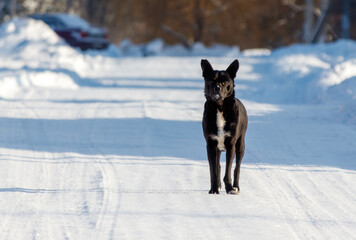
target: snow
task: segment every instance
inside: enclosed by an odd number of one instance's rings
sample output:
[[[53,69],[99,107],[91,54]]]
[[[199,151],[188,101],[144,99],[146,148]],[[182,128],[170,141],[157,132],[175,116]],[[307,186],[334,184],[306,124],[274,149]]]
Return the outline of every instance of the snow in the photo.
[[[355,100],[356,82],[356,42],[345,40],[330,44],[296,45],[272,51],[258,49],[239,52],[237,47],[216,46],[208,47],[198,44],[189,52],[180,46],[167,46],[159,39],[148,45],[152,56],[143,57],[145,45],[135,45],[126,41],[103,52],[89,51],[84,53],[68,46],[43,23],[30,19],[16,19],[0,26],[0,150],[0,239],[287,239],[353,239],[356,234],[356,142],[356,107]],[[235,91],[248,110],[249,122],[246,138],[246,151],[241,170],[241,193],[236,196],[227,195],[223,190],[220,195],[209,195],[209,172],[201,126],[204,98],[200,64],[201,58],[208,58],[215,68],[224,69],[237,57],[241,63],[237,77]],[[226,163],[222,160],[223,171]]]

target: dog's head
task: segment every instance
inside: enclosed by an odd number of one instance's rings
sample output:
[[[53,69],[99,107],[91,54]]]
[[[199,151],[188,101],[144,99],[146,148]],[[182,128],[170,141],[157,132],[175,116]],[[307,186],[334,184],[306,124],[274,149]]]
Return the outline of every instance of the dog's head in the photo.
[[[236,58],[225,71],[218,71],[213,69],[210,63],[205,59],[201,59],[201,66],[203,74],[205,81],[205,95],[207,99],[215,102],[221,105],[225,99],[231,96],[234,96],[234,79],[239,68],[239,62]]]

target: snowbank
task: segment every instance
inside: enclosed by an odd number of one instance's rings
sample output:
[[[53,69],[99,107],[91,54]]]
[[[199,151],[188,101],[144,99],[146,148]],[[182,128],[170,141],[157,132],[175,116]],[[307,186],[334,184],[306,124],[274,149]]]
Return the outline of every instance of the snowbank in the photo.
[[[332,102],[342,103],[355,101],[356,97],[356,43],[352,41],[341,40],[335,43],[325,44],[305,45],[301,44],[290,46],[275,50],[270,53],[261,51],[256,53],[249,51],[241,53],[243,57],[253,58],[263,62],[263,64],[253,65],[249,66],[259,78],[255,82],[248,84],[257,89],[254,91],[249,90],[243,95],[247,98],[257,98],[261,101],[265,102],[283,104],[316,104]],[[247,60],[245,64],[250,65]],[[242,62],[242,68],[244,63]]]
[[[78,87],[74,80],[70,75],[66,74],[64,70],[69,69],[63,66],[65,62],[68,62],[68,66],[73,65],[73,61],[79,64],[81,57],[77,51],[67,46],[65,42],[43,22],[30,19],[23,19],[19,18],[8,22],[0,26],[0,97],[11,97],[20,89],[30,89],[34,87],[55,88],[67,88],[72,89]]]

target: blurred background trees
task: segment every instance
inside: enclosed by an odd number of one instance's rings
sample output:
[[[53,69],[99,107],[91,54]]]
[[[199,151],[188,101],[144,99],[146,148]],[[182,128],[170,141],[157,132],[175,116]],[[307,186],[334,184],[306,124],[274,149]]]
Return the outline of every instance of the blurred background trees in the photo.
[[[356,28],[352,23],[356,21],[356,0],[178,0],[174,1],[158,0],[0,0],[0,22],[6,21],[12,16],[23,16],[34,13],[63,12],[76,14],[95,25],[106,27],[109,31],[110,40],[114,43],[118,43],[126,38],[135,43],[144,43],[156,38],[161,38],[167,43],[171,44],[180,43],[189,48],[194,42],[201,42],[207,45],[218,43],[229,45],[238,45],[241,49],[252,48],[272,48],[302,42],[331,41],[343,37],[356,38]]]

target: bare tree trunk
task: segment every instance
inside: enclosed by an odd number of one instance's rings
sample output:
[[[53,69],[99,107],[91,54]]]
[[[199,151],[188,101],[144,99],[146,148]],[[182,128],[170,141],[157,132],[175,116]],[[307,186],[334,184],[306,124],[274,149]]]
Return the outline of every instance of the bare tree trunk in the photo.
[[[161,30],[162,30],[174,37],[176,39],[184,45],[184,47],[189,48],[187,49],[191,48],[191,44],[189,44],[189,42],[187,38],[182,34],[178,32],[173,30],[173,29],[168,26],[164,24],[161,24],[160,26]]]
[[[201,42],[204,28],[204,12],[201,5],[201,0],[195,0],[194,3],[194,10],[193,8],[194,14],[194,42]]]
[[[95,12],[95,0],[87,0],[86,12],[88,20],[91,22],[94,22],[95,14],[96,10]]]
[[[321,14],[311,35],[310,36],[310,41],[311,43],[315,43],[325,38],[325,36],[327,28],[327,21],[326,21],[329,14],[331,3],[331,1],[324,0],[321,5]],[[324,37],[323,35],[324,33]]]
[[[13,18],[16,16],[16,10],[17,0],[11,0],[11,13],[10,17]]]
[[[319,17],[318,24],[315,26],[318,27],[320,21],[324,19],[321,18],[325,17],[326,19],[327,15],[323,15],[327,13],[329,0],[321,0],[320,3],[320,7],[321,13]],[[324,25],[320,31],[320,35],[318,40],[321,42],[325,42],[326,40],[328,29],[328,25],[325,21]]]
[[[66,12],[70,12],[72,10],[73,6],[73,0],[67,0],[66,3]]]
[[[101,26],[103,26],[104,25],[107,14],[109,3],[109,1],[107,0],[102,0],[100,4],[101,4],[101,6],[99,10],[100,10],[98,14],[99,14],[98,18],[98,22],[97,23]]]
[[[343,6],[342,23],[342,38],[348,39],[349,37],[350,39],[350,8],[351,8],[350,4],[350,0],[344,0],[343,2]]]
[[[306,43],[310,42],[312,28],[313,26],[313,16],[314,4],[314,0],[305,0],[305,9],[304,18],[303,35],[303,39]]]

